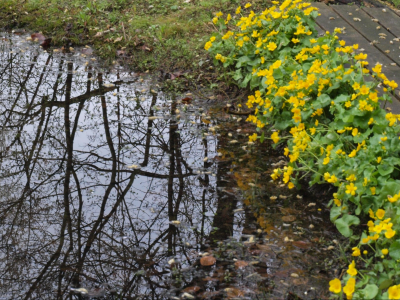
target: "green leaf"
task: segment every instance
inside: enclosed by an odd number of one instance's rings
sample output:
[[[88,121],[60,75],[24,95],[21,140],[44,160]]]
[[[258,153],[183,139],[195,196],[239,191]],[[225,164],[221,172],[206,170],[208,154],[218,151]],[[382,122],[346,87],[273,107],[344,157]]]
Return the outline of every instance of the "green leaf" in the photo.
[[[391,279],[387,279],[383,281],[382,281],[379,287],[380,290],[383,290],[389,287],[393,284],[393,280]]]
[[[362,299],[374,299],[376,295],[377,295],[379,291],[378,287],[374,284],[367,284],[365,288],[362,291],[364,295],[364,298]]]
[[[237,64],[236,63],[236,68],[238,68],[242,67],[243,64],[251,60],[248,56],[243,56],[239,58]]]
[[[378,167],[378,171],[380,175],[385,176],[392,173],[394,169],[394,166],[392,165],[387,164],[383,163],[385,164],[380,164]]]
[[[260,141],[262,144],[265,138],[264,132],[262,132],[262,134],[260,138]]]
[[[398,241],[396,241],[392,243],[389,249],[389,253],[390,257],[391,257],[396,260],[400,259],[400,242]]]
[[[359,225],[360,221],[361,220],[357,217],[352,215],[345,215],[345,216],[335,221],[335,224],[337,228],[342,235],[346,237],[350,237],[353,233],[353,232],[350,228],[351,225]]]
[[[333,223],[341,214],[341,210],[342,211],[341,207],[340,207],[334,206],[336,207],[332,207],[330,211],[330,219]]]

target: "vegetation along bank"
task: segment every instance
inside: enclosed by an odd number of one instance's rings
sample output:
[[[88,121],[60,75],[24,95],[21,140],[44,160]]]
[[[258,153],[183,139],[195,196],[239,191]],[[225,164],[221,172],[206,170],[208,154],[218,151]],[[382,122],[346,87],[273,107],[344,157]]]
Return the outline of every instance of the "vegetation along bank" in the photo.
[[[254,92],[247,100],[247,108],[255,108],[255,113],[247,118],[257,126],[258,134],[250,135],[250,142],[262,141],[267,138],[272,139],[275,145],[285,143],[284,153],[290,162],[284,169],[276,168],[271,177],[275,180],[282,180],[291,189],[299,185],[299,180],[309,178],[311,184],[329,183],[338,188],[330,202],[331,210],[330,218],[340,232],[354,244],[353,250],[346,273],[341,279],[335,277],[330,283],[330,291],[340,299],[345,295],[347,299],[400,299],[400,271],[398,262],[400,258],[399,218],[400,212],[400,164],[399,115],[388,113],[379,106],[381,101],[390,101],[389,94],[397,87],[397,83],[388,80],[382,72],[382,67],[379,63],[372,67],[372,75],[366,67],[367,54],[355,52],[359,45],[347,45],[336,36],[343,30],[339,28],[318,38],[314,20],[318,15],[317,9],[299,0],[287,0],[282,3],[273,1],[274,6],[255,13],[249,4],[237,8],[236,13],[240,18],[218,13],[213,20],[218,29],[204,46],[227,70],[233,70],[235,79],[242,88],[249,85]],[[377,89],[379,84],[384,85],[384,93],[379,95]]]

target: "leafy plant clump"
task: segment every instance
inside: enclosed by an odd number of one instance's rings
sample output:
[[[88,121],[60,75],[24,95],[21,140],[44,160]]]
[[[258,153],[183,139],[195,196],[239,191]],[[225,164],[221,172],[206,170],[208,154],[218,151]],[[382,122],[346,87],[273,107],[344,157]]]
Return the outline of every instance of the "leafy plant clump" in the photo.
[[[333,279],[330,283],[330,290],[338,298],[342,298],[344,293],[348,299],[400,299],[400,268],[398,262],[400,258],[400,221],[400,164],[399,115],[388,113],[379,106],[384,102],[391,101],[390,95],[397,87],[396,83],[387,79],[380,64],[371,67],[371,73],[367,68],[367,55],[358,49],[358,45],[347,45],[336,36],[343,30],[336,27],[335,32],[319,37],[315,28],[315,19],[318,15],[317,9],[299,0],[286,0],[281,4],[273,0],[273,6],[259,13],[252,12],[250,2],[243,7],[238,7],[234,16],[217,13],[212,22],[219,28],[205,45],[205,49],[231,73],[240,86],[251,88],[255,93],[248,97],[247,106],[256,110],[247,120],[256,124],[258,133],[251,136],[249,142],[262,141],[266,138],[267,128],[273,132],[269,137],[275,144],[286,143],[284,154],[289,160],[288,167],[275,169],[271,177],[275,180],[281,179],[291,189],[299,185],[299,180],[305,177],[310,178],[310,184],[329,183],[338,188],[329,204],[331,208],[331,220],[342,234],[356,244],[353,250],[351,262],[343,279]],[[360,219],[369,217],[368,228],[360,235],[353,232],[352,225],[360,225]],[[379,87],[383,87],[383,95],[378,94]],[[251,10],[246,15],[242,15],[242,10]]]

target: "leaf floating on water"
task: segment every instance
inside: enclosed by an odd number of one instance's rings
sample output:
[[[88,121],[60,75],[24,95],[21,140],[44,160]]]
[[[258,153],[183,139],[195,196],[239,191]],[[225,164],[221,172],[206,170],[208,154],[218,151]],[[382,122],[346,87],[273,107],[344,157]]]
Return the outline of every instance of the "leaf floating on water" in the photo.
[[[211,266],[215,264],[216,262],[216,261],[215,257],[211,256],[205,256],[200,259],[200,264],[203,266]]]
[[[183,293],[182,295],[183,299],[195,299],[195,296],[192,295],[188,293]]]
[[[241,260],[239,260],[234,263],[236,264],[234,264],[236,269],[242,269],[248,266],[249,265],[248,262]]]
[[[107,83],[109,84],[103,84],[103,86],[108,88],[115,87],[115,85],[111,83]]]
[[[133,164],[133,165],[127,167],[127,168],[132,169],[137,169],[141,167],[138,165]]]
[[[74,292],[84,294],[88,294],[88,290],[84,288],[78,288],[76,289],[74,288],[69,289]]]
[[[291,273],[291,277],[297,278],[300,276],[296,273]]]
[[[243,291],[233,287],[229,287],[224,290],[227,294],[228,299],[242,297],[246,294]]]
[[[199,291],[200,289],[200,287],[198,286],[191,286],[193,287],[188,287],[183,290],[183,292],[188,293],[195,293]]]
[[[296,220],[296,217],[292,215],[287,215],[289,216],[283,216],[282,219],[284,222],[292,222]]]

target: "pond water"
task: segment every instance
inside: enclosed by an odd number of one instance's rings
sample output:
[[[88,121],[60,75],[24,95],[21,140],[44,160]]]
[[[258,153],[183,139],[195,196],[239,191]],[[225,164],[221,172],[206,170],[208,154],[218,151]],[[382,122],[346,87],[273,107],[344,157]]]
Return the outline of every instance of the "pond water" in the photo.
[[[329,295],[327,282],[341,272],[336,266],[332,266],[336,248],[335,231],[330,225],[328,209],[318,201],[270,182],[270,174],[275,165],[284,163],[284,159],[267,145],[247,145],[248,137],[255,129],[244,121],[245,117],[226,113],[218,103],[207,102],[207,98],[188,91],[180,95],[164,94],[156,77],[127,71],[117,64],[112,69],[103,69],[88,47],[70,52],[44,50],[23,36],[0,34],[0,299],[299,299],[320,299]]]

